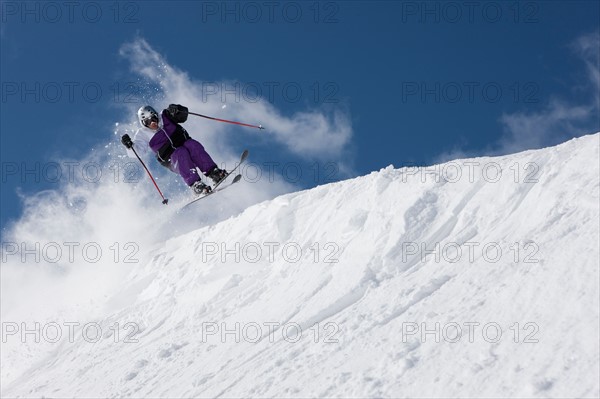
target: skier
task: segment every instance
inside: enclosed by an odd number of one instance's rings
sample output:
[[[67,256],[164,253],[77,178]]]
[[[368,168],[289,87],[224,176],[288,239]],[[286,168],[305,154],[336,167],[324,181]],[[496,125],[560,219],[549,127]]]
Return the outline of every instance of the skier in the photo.
[[[191,138],[187,132],[180,124],[186,121],[188,116],[188,109],[178,104],[171,104],[161,112],[160,119],[157,112],[149,105],[141,107],[137,113],[139,121],[146,133],[140,130],[135,136],[136,141],[146,141],[151,150],[155,153],[159,163],[173,171],[180,174],[187,185],[198,195],[205,194],[211,192],[211,187],[203,182],[197,172],[197,167],[206,176],[212,179],[215,185],[229,175],[224,169],[220,169],[205,150],[201,143]],[[132,148],[133,143],[129,135],[124,135],[121,142],[128,148]],[[147,133],[152,133],[151,138]]]

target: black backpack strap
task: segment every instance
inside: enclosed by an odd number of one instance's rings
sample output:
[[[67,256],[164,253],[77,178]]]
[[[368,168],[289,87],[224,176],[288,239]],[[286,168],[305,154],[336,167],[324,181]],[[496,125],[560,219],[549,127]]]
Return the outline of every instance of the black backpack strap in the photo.
[[[185,141],[191,138],[185,129],[181,125],[176,125],[176,128],[173,134],[169,137],[169,141],[162,146],[157,152],[157,159],[164,167],[169,165],[171,156],[175,150],[183,145]]]

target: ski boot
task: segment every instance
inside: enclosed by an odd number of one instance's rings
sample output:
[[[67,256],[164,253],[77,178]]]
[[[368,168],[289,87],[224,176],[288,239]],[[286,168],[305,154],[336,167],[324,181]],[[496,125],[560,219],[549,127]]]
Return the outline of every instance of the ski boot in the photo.
[[[219,168],[215,166],[212,170],[208,172],[207,177],[211,178],[215,184],[216,185],[218,185],[221,181],[227,177],[229,173],[225,170],[223,169],[219,169]]]
[[[207,185],[200,180],[199,180],[194,183],[193,183],[191,187],[195,194],[198,195],[204,195],[208,194],[212,191],[211,187]]]

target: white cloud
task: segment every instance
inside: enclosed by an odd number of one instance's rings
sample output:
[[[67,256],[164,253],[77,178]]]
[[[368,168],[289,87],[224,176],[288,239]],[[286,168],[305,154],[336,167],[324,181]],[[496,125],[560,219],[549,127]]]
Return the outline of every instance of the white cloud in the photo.
[[[445,151],[433,158],[433,163],[441,163],[460,158],[470,158],[485,155],[492,156],[518,152],[523,150],[541,148],[557,144],[572,137],[585,134],[596,133],[600,128],[599,124],[600,112],[600,32],[595,32],[581,36],[572,42],[569,47],[573,53],[582,60],[586,68],[582,78],[583,82],[577,85],[578,96],[579,100],[577,103],[553,96],[541,111],[531,112],[526,110],[513,113],[505,113],[499,118],[504,130],[504,134],[497,142],[491,143],[484,149],[472,150],[464,149],[464,143],[460,143],[453,148]]]
[[[572,43],[572,48],[584,61],[586,65],[589,80],[592,84],[593,95],[595,96],[597,107],[600,103],[600,32],[596,30],[596,32],[581,36]]]
[[[585,95],[591,99],[587,101],[582,97],[578,104],[554,97],[542,111],[536,112],[519,112],[511,114],[503,114],[500,120],[505,129],[505,135],[500,141],[497,153],[507,153],[547,146],[580,134],[593,133],[598,129],[598,120],[600,113],[600,71],[599,67],[600,47],[600,32],[594,32],[577,38],[570,47],[579,58],[584,62],[586,67]]]
[[[580,125],[592,118],[596,105],[572,105],[556,99],[552,99],[549,104],[543,111],[536,113],[527,113],[523,112],[512,114],[505,114],[500,118],[505,127],[506,134],[500,141],[500,153],[511,153],[523,150],[543,147],[570,137],[578,132],[582,133],[593,133],[582,129]]]
[[[274,105],[261,98],[254,102],[242,101],[227,102],[227,107],[223,107],[221,89],[234,86],[235,82],[224,81],[216,84],[210,82],[211,95],[207,95],[205,82],[193,80],[188,74],[174,67],[146,41],[140,37],[120,48],[120,54],[130,62],[133,71],[151,82],[160,86],[167,102],[179,103],[187,106],[191,111],[219,118],[239,121],[251,124],[262,124],[267,130],[254,130],[254,134],[273,140],[282,145],[290,152],[305,158],[314,158],[330,161],[340,161],[347,150],[353,135],[350,119],[345,111],[340,109],[300,110],[289,117],[283,115]],[[224,144],[223,133],[233,130],[231,125],[190,118],[186,124],[192,128],[187,131],[201,131],[203,140],[219,151],[226,151]]]

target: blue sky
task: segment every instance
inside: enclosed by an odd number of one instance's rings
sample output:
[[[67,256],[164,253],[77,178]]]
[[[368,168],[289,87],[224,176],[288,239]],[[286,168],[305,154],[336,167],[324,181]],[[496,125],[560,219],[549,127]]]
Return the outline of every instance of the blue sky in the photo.
[[[85,2],[33,2],[2,1],[0,34],[2,91],[0,127],[2,172],[1,221],[3,232],[7,222],[20,218],[23,196],[61,188],[69,169],[65,163],[85,159],[91,153],[124,153],[117,136],[133,128],[135,109],[149,101],[160,107],[171,102],[193,105],[196,112],[265,125],[268,131],[258,132],[212,122],[193,121],[191,131],[217,160],[231,159],[231,155],[249,147],[255,164],[281,174],[289,162],[303,175],[298,179],[283,176],[298,189],[367,173],[388,166],[425,165],[458,157],[499,154],[556,144],[570,138],[600,131],[598,105],[599,3],[594,1],[468,2],[349,1],[337,2],[225,2],[201,1]],[[148,158],[150,170],[161,175],[160,165]],[[55,179],[57,165],[62,174],[60,184]],[[162,71],[173,76],[157,76]]]

